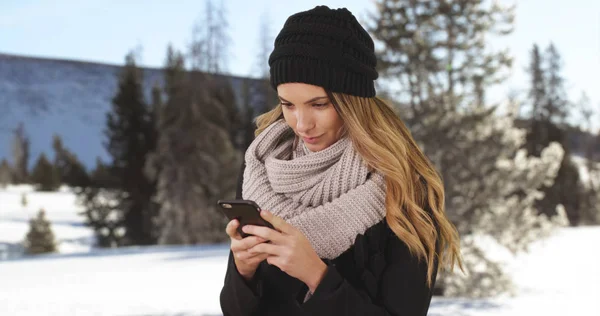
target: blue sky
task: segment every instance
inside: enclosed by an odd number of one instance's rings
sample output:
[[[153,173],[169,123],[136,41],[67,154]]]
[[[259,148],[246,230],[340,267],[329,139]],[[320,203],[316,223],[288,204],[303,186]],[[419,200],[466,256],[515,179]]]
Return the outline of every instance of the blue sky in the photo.
[[[160,67],[163,63],[167,44],[172,43],[176,48],[185,49],[190,40],[192,27],[204,8],[204,1],[198,0],[136,0],[122,1],[112,0],[98,1],[52,0],[43,1],[21,0],[2,0],[0,4],[0,52],[34,56],[64,58],[122,64],[126,52],[140,46],[142,65]],[[530,48],[534,42],[544,48],[553,40],[563,58],[567,90],[572,100],[577,100],[583,91],[587,92],[596,110],[600,109],[600,0],[519,0],[517,9],[515,32],[507,38],[491,42],[493,47],[508,47],[515,59],[511,78],[493,93],[499,99],[511,89],[521,89],[528,82],[524,70],[527,66]],[[346,7],[360,19],[375,8],[370,0],[305,0],[301,1],[269,0],[225,0],[230,26],[230,35],[232,42],[230,50],[229,69],[233,75],[254,76],[257,62],[259,26],[264,12],[268,12],[273,38],[289,15],[322,4],[332,7]],[[513,1],[499,1],[503,3],[513,3]],[[594,118],[600,122],[600,115]]]

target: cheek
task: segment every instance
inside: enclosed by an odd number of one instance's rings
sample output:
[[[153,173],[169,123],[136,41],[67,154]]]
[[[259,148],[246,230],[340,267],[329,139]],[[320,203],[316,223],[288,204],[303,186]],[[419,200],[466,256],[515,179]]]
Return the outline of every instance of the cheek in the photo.
[[[328,110],[323,120],[324,121],[326,125],[328,130],[332,133],[337,134],[337,133],[342,126],[343,122],[334,108],[330,109],[332,110]]]
[[[288,110],[285,110],[284,108],[283,113],[284,119],[287,124],[295,131],[296,127],[296,119],[295,115]]]

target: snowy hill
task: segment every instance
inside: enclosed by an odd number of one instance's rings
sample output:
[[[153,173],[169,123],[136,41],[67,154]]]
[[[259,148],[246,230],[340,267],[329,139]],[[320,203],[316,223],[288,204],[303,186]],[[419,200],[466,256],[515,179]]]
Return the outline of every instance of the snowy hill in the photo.
[[[225,271],[228,249],[228,245],[181,247],[136,247],[104,250],[94,249],[91,231],[82,225],[74,195],[66,188],[56,193],[33,192],[29,186],[14,186],[0,191],[0,245],[16,245],[27,233],[27,221],[40,207],[45,209],[59,243],[59,254],[0,260],[0,315],[22,316],[59,315],[135,316],[150,315],[173,316],[220,315],[219,296]],[[561,228],[551,238],[534,243],[530,253],[519,256],[506,262],[517,285],[517,296],[475,300],[434,297],[429,315],[503,316],[526,315],[600,315],[600,270],[598,266],[600,255],[596,250],[600,235],[600,227]],[[24,193],[26,194],[27,206],[20,204]]]
[[[77,155],[87,168],[94,168],[97,155],[106,161],[107,154],[102,146],[105,123],[105,115],[109,108],[117,87],[117,76],[121,66],[77,61],[34,58],[0,54],[0,121],[0,159],[10,157],[10,148],[12,140],[12,131],[22,121],[31,141],[30,165],[34,164],[40,153],[44,152],[50,157],[54,156],[51,148],[52,134],[56,133],[63,137],[64,145]],[[162,83],[162,69],[142,68],[147,100],[150,100],[152,85],[156,82]],[[238,107],[241,103],[241,84],[245,79],[249,85],[263,84],[258,80],[238,77],[226,77],[236,93]],[[260,104],[260,96],[255,95],[253,104]]]

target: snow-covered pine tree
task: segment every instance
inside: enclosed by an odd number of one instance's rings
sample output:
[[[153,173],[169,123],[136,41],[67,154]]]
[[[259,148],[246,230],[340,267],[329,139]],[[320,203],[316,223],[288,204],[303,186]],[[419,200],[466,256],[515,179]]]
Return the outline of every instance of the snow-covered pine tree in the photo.
[[[41,153],[35,165],[31,174],[31,182],[38,185],[39,191],[55,191],[60,185],[60,176],[57,170],[49,161],[44,153]]]
[[[442,274],[441,283],[445,290],[444,294],[450,296],[486,297],[512,291],[512,281],[505,271],[501,261],[493,253],[499,248],[507,249],[506,253],[513,255],[528,250],[528,246],[534,241],[549,235],[555,227],[568,224],[564,208],[558,208],[554,217],[539,214],[534,203],[543,196],[541,189],[552,184],[560,166],[564,152],[558,143],[552,143],[542,151],[540,157],[527,156],[527,151],[521,148],[525,141],[525,130],[513,127],[514,116],[489,116],[471,131],[465,133],[462,146],[468,151],[460,165],[455,171],[463,170],[462,181],[457,181],[447,204],[447,210],[452,216],[461,236],[461,247],[467,274]]]
[[[54,233],[53,233],[50,222],[45,218],[45,209],[40,209],[36,217],[36,218],[29,220],[29,230],[26,236],[25,243],[26,254],[38,254],[55,252],[57,250]]]
[[[523,131],[513,127],[514,114],[502,116],[497,112],[498,105],[487,102],[485,93],[489,87],[502,81],[511,59],[505,51],[491,52],[486,45],[486,36],[509,34],[512,30],[513,8],[502,7],[499,3],[474,0],[455,2],[440,1],[378,0],[376,11],[372,14],[369,29],[378,45],[378,66],[384,85],[380,85],[379,90],[391,98],[422,148],[442,174],[446,193],[446,212],[459,231],[461,238],[466,274],[441,272],[436,293],[475,297],[486,296],[509,290],[511,283],[501,264],[485,250],[484,236],[508,250],[517,251],[525,249],[530,242],[542,236],[565,217],[552,220],[537,216],[532,204],[540,195],[539,187],[551,184],[562,156],[562,147],[554,145],[544,149],[541,158],[529,158],[519,149],[524,139]]]
[[[0,188],[3,188],[10,184],[12,184],[13,178],[12,179],[13,172],[11,168],[11,167],[6,159],[2,159],[2,161],[0,164]]]

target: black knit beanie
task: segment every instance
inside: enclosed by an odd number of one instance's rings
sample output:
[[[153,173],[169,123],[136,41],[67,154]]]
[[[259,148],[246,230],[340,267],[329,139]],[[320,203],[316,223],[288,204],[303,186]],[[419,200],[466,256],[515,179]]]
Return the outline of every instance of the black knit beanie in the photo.
[[[291,82],[300,82],[320,86],[327,90],[334,92],[339,92],[362,97],[375,97],[374,81],[378,76],[376,69],[376,59],[373,40],[351,12],[345,8],[337,9],[331,9],[326,6],[318,6],[310,10],[297,13],[289,17],[275,40],[274,49],[269,59],[271,85],[275,90],[279,84]]]

